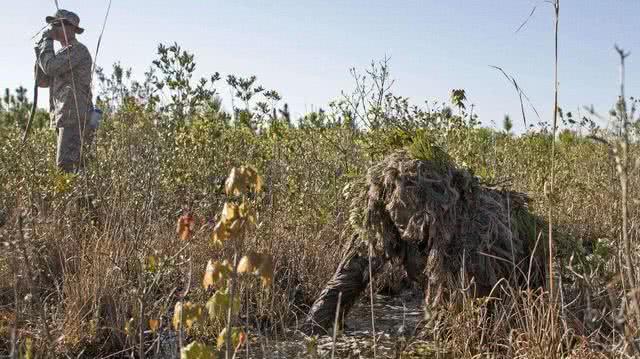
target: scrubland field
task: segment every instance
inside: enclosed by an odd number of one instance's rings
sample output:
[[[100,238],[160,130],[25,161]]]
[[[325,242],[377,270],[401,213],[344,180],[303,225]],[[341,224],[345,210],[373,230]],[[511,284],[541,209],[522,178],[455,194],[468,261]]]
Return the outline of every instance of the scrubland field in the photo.
[[[0,353],[40,357],[171,357],[181,351],[185,358],[224,357],[228,331],[238,356],[269,357],[289,341],[298,345],[298,351],[280,352],[280,357],[331,356],[333,339],[307,337],[294,331],[337,266],[353,230],[354,210],[350,202],[368,168],[394,151],[409,146],[418,138],[443,148],[456,166],[472,171],[485,185],[509,188],[530,195],[529,209],[545,221],[536,231],[539,246],[552,270],[552,281],[538,287],[499,287],[490,298],[470,298],[459,288],[448,289],[463,294],[436,307],[424,307],[413,330],[398,331],[395,326],[375,339],[392,347],[376,349],[376,357],[437,357],[606,358],[639,356],[640,309],[637,289],[639,184],[636,101],[631,99],[598,113],[585,111],[582,117],[559,110],[556,132],[550,120],[528,115],[526,131],[511,133],[512,122],[525,119],[482,119],[474,115],[463,90],[453,90],[451,99],[419,106],[392,92],[387,61],[376,62],[368,71],[353,71],[355,86],[324,109],[293,119],[279,94],[259,86],[259,78],[215,75],[201,80],[193,78],[194,57],[175,45],[160,46],[157,59],[144,80],[134,81],[121,65],[98,73],[95,86],[106,115],[87,156],[87,170],[81,175],[65,175],[55,170],[55,133],[46,127],[47,113],[39,113],[27,143],[20,145],[28,103],[25,93],[7,93],[0,109],[0,313]],[[392,298],[408,289],[401,270],[391,270],[375,280],[375,289]],[[373,357],[372,336],[363,336],[354,346],[342,345],[336,355],[347,357]],[[349,320],[371,322],[368,291],[357,314],[346,320],[347,328],[336,333],[337,341],[349,342]],[[223,81],[234,89],[234,108],[224,109],[215,90]],[[400,328],[404,311],[386,308],[377,313],[396,314]],[[494,129],[483,126],[491,121],[505,124]],[[553,227],[552,246],[549,242],[549,217]],[[420,282],[409,289],[422,293]],[[233,261],[241,261],[238,274]],[[614,105],[619,95],[611,94]]]

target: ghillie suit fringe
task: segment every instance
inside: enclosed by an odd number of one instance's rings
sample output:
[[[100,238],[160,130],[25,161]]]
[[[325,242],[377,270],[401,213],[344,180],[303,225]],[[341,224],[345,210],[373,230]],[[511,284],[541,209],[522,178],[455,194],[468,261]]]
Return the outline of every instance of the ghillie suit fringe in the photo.
[[[430,151],[426,159],[416,159],[416,154],[402,150],[394,153],[369,169],[363,190],[354,199],[351,214],[355,232],[336,272],[312,307],[303,328],[307,332],[327,331],[334,321],[338,295],[342,291],[340,318],[344,318],[361,293],[366,289],[369,281],[369,248],[371,248],[371,272],[375,276],[387,261],[395,259],[403,264],[409,278],[425,283],[427,288],[427,305],[437,304],[459,288],[468,288],[472,296],[487,296],[503,277],[513,285],[540,286],[545,277],[542,255],[532,255],[536,245],[536,228],[540,223],[528,210],[526,194],[484,186],[468,170],[456,168],[443,152]]]

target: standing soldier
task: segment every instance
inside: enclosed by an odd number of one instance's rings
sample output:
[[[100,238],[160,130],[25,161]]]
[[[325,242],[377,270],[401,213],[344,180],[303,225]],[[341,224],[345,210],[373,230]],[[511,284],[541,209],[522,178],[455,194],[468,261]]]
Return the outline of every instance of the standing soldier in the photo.
[[[76,172],[82,168],[82,153],[91,139],[91,131],[87,125],[93,105],[91,89],[92,59],[89,50],[82,44],[76,40],[76,34],[82,34],[84,29],[79,26],[80,19],[75,13],[65,10],[58,10],[54,15],[46,17],[46,22],[51,26],[43,34],[35,49],[38,65],[36,74],[39,87],[48,87],[50,91],[50,109],[52,121],[51,125],[57,129],[57,148],[56,161],[58,168],[67,173]],[[55,53],[53,43],[54,39],[61,44],[61,49]]]

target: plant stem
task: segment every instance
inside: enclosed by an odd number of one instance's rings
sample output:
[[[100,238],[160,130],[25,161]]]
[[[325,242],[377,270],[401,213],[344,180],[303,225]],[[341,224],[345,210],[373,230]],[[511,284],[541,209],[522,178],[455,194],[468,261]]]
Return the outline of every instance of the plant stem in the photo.
[[[27,251],[26,239],[24,234],[23,221],[22,215],[19,215],[18,220],[18,230],[23,259],[25,263],[26,270],[27,284],[31,295],[31,299],[35,305],[39,310],[42,321],[43,329],[47,345],[52,345],[52,341],[47,321],[45,306],[46,304],[40,300],[39,292],[35,288],[35,283],[33,282],[37,275],[32,266],[31,265],[31,259]]]
[[[331,358],[334,359],[335,357],[335,352],[337,335],[339,324],[338,325],[340,314],[340,308],[342,295],[342,291],[338,293],[338,298],[335,317],[334,321],[333,336],[332,351]]]
[[[550,293],[550,300],[555,301],[555,295],[553,267],[554,252],[553,231],[553,217],[554,213],[553,209],[554,201],[555,163],[556,141],[557,120],[558,112],[558,38],[559,18],[560,0],[555,0],[554,6],[555,10],[555,45],[554,78],[554,96],[553,119],[552,133],[551,156],[551,162],[548,205],[548,262],[548,286]]]
[[[373,279],[372,264],[373,246],[370,242],[369,247],[368,265],[369,275],[370,302],[371,314],[372,334],[372,338],[373,358],[376,358],[376,333],[375,326],[374,303]]]
[[[620,96],[618,104],[618,114],[621,124],[621,141],[620,145],[621,149],[621,153],[618,160],[618,172],[621,186],[622,216],[622,237],[625,248],[625,260],[627,268],[627,272],[628,288],[636,289],[636,279],[634,267],[633,267],[631,242],[628,233],[628,154],[629,141],[628,128],[628,119],[624,89],[625,59],[630,55],[617,46],[615,48],[620,57]]]
[[[556,289],[554,284],[555,278],[553,270],[553,266],[555,254],[553,235],[554,198],[555,166],[556,140],[558,109],[558,39],[560,0],[555,0],[554,4],[555,14],[554,45],[554,98],[551,151],[550,170],[550,179],[548,197],[548,269],[549,309],[549,315],[552,337],[555,337],[556,318],[555,314],[555,310],[557,302]]]
[[[231,342],[232,336],[233,320],[234,318],[232,314],[237,282],[237,256],[238,250],[237,243],[234,247],[233,266],[233,270],[231,279],[230,300],[229,298],[230,303],[227,314],[227,329],[225,342],[226,346],[225,359],[232,359],[233,355],[232,350],[232,346]]]

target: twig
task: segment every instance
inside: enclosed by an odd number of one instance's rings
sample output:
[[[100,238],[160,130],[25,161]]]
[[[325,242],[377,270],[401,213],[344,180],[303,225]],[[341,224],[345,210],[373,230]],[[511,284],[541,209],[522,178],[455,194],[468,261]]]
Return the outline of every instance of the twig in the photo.
[[[11,330],[11,346],[9,358],[14,359],[18,359],[17,340],[18,325],[20,318],[20,313],[19,300],[18,289],[19,271],[18,266],[17,255],[10,255],[14,270],[14,284],[13,288],[14,292],[15,318]]]
[[[145,315],[144,316],[145,307],[144,302],[145,292],[143,289],[143,279],[142,275],[143,271],[141,271],[139,275],[139,290],[140,294],[139,301],[140,317],[138,329],[139,331],[139,340],[138,357],[141,359],[145,359],[144,343],[145,343],[144,339],[144,335]]]
[[[178,334],[178,356],[182,355],[181,354],[181,350],[183,346],[183,337],[184,333],[183,328],[184,324],[183,315],[184,311],[181,309],[179,318],[180,324]],[[187,286],[181,295],[180,301],[181,308],[184,304],[184,299],[187,295],[190,290],[192,275],[193,264],[190,258],[190,264],[187,282]]]
[[[234,297],[236,292],[237,280],[238,273],[237,272],[237,262],[238,250],[237,243],[234,247],[233,270],[231,279],[230,300],[230,304],[227,313],[227,320],[226,343],[226,347],[225,356],[227,359],[231,359],[233,355],[231,342],[234,317],[232,314]]]
[[[631,292],[626,295],[626,297],[633,296],[625,299],[632,313],[635,314],[636,324],[638,324],[639,317],[636,291],[636,276],[632,256],[632,251],[631,240],[629,236],[628,190],[629,178],[628,180],[629,168],[628,148],[630,143],[628,126],[629,122],[624,89],[625,85],[625,60],[631,54],[616,45],[615,48],[620,58],[620,92],[617,109],[617,113],[621,124],[619,132],[620,138],[615,160],[621,187],[621,193],[622,209],[621,213],[622,219],[622,240],[625,248],[624,253],[626,271],[621,265],[622,278],[627,280],[627,287]],[[633,338],[627,338],[627,344],[628,352],[633,355],[637,354],[640,349]],[[630,327],[625,322],[625,335]]]
[[[33,280],[36,275],[31,265],[31,262],[28,255],[23,230],[23,220],[22,215],[18,215],[18,229],[19,237],[23,259],[24,259],[27,272],[26,277],[28,278],[27,282],[31,295],[31,299],[39,309],[43,324],[43,329],[47,343],[47,345],[52,345],[52,341],[47,322],[46,313],[44,305],[40,300],[38,291],[35,290]]]
[[[370,301],[371,316],[372,332],[372,340],[373,358],[376,358],[376,336],[375,323],[374,302],[373,279],[372,264],[373,246],[370,242],[369,245],[368,265],[369,277]]]
[[[338,324],[340,315],[340,308],[341,302],[342,292],[339,292],[338,295],[337,307],[334,322],[333,334],[332,353],[331,358],[334,359],[335,357],[336,341],[338,328]]]
[[[553,268],[554,256],[553,227],[553,215],[555,171],[556,134],[558,111],[558,38],[559,20],[560,0],[555,0],[554,6],[555,12],[555,26],[554,37],[555,41],[554,52],[554,96],[553,119],[551,151],[551,161],[548,206],[548,260],[549,280],[550,302],[551,332],[556,334],[555,327],[555,316],[551,314],[555,305],[556,297],[554,289],[554,279]]]

